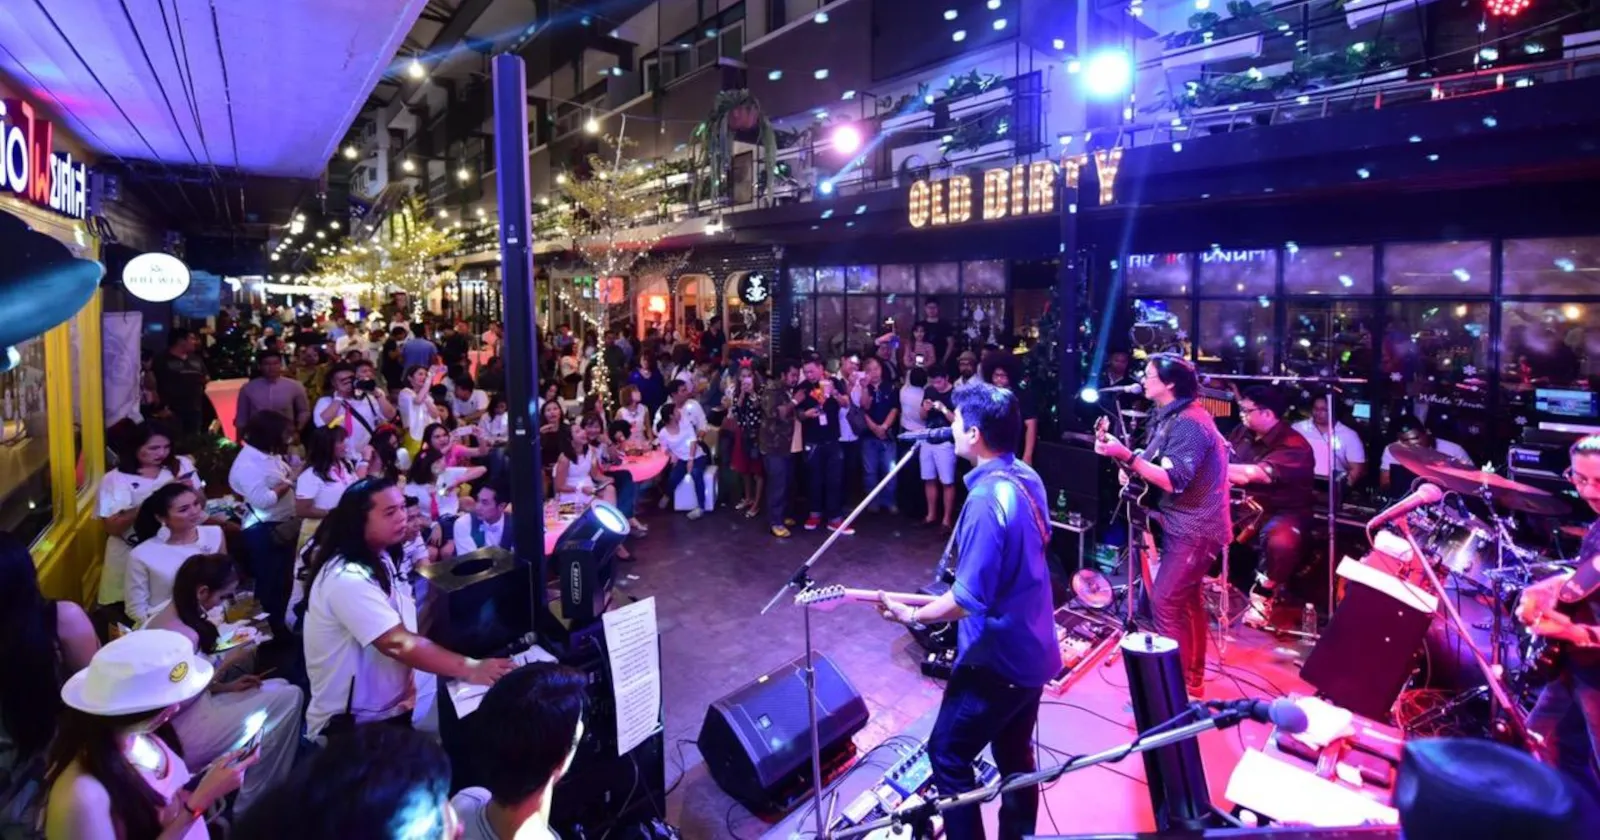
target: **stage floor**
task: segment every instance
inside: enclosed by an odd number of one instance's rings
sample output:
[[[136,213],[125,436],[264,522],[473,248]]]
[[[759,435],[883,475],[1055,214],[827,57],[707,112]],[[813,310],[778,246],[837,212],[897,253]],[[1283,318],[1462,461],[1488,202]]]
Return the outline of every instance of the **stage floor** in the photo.
[[[757,676],[803,653],[802,615],[790,604],[760,616],[760,608],[827,535],[823,529],[778,542],[755,521],[721,508],[717,513],[692,523],[680,515],[650,515],[651,534],[631,544],[641,560],[624,568],[623,592],[632,597],[657,597],[663,656],[667,783],[674,786],[667,800],[667,818],[689,838],[757,838],[772,829],[717,788],[693,743],[709,704]],[[872,718],[854,740],[860,755],[898,733],[928,731],[943,687],[919,673],[920,651],[903,629],[882,620],[870,606],[846,605],[813,615],[815,649],[831,657],[866,698]],[[945,542],[941,534],[902,520],[867,516],[857,523],[857,534],[842,538],[813,570],[819,583],[913,591],[928,581]],[[1045,792],[1037,826],[1041,834],[1080,834],[1153,829],[1142,761],[1132,757],[1119,764],[1087,770],[1057,782]],[[1134,730],[1121,660],[1095,668],[1060,697],[1047,696],[1038,727],[1040,748],[1075,754],[1097,751],[1129,740]],[[1309,690],[1297,676],[1306,647],[1240,628],[1219,663],[1214,637],[1208,657],[1207,698],[1264,697]],[[1210,733],[1199,739],[1213,799],[1220,804],[1228,776],[1245,748],[1261,746],[1267,727],[1248,723],[1231,731]],[[991,828],[996,802],[986,807]],[[1041,752],[1041,762],[1051,762],[1051,752]]]

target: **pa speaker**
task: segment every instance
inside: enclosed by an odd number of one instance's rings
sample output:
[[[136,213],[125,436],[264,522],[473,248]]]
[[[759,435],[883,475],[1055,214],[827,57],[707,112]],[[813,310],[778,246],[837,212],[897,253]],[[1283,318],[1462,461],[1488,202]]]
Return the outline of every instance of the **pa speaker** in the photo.
[[[1391,720],[1391,709],[1410,675],[1433,616],[1437,601],[1427,594],[1375,567],[1347,560],[1340,564],[1339,575],[1346,580],[1345,595],[1302,668],[1302,677],[1331,702],[1368,718],[1385,722]]]
[[[756,813],[782,812],[810,791],[811,773],[809,725],[804,656],[799,656],[742,686],[709,706],[698,739],[698,746],[716,783],[734,799]],[[828,657],[815,652],[818,739],[825,762],[854,748],[850,738],[868,722],[869,712],[862,696]]]
[[[485,657],[507,648],[516,640],[532,630],[531,572],[528,564],[502,548],[487,548],[417,568],[424,581],[420,588],[419,621],[426,636],[440,645],[466,656]]]

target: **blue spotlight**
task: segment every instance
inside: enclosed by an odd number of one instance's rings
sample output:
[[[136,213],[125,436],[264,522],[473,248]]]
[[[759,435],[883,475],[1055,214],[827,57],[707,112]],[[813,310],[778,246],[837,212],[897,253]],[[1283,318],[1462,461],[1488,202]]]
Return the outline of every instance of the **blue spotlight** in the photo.
[[[834,191],[834,183],[830,180],[824,180],[819,184],[818,189],[819,193],[823,195],[831,195]]]
[[[1125,51],[1113,49],[1100,52],[1090,57],[1083,67],[1085,87],[1090,96],[1103,99],[1115,98],[1126,94],[1131,87],[1133,79],[1133,65],[1129,56]]]
[[[1086,403],[1093,404],[1097,403],[1100,397],[1098,389],[1093,386],[1087,386],[1080,391],[1079,398]]]

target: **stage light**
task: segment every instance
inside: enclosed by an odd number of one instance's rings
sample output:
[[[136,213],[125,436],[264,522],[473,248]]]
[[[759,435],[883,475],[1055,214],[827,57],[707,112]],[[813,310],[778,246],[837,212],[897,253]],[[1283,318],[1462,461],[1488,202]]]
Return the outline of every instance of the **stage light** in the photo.
[[[1007,20],[1004,18],[999,18],[992,22],[993,30],[1000,31],[1005,29],[1007,25]]]
[[[1100,397],[1098,389],[1092,386],[1087,386],[1081,390],[1079,396],[1082,401],[1086,403],[1093,404],[1097,403]]]
[[[416,170],[416,165],[411,159],[407,158],[402,163],[402,168],[405,173],[414,173]]]
[[[944,11],[943,16],[946,21],[954,21],[958,16],[958,12],[954,9],[948,9]]]
[[[421,80],[427,77],[427,71],[424,65],[418,59],[413,58],[407,69],[408,75],[415,80]]]
[[[1091,57],[1084,68],[1086,90],[1091,96],[1101,98],[1113,98],[1125,94],[1131,86],[1133,74],[1132,62],[1126,52],[1119,50],[1106,50]]]
[[[852,155],[858,151],[862,144],[862,138],[858,129],[851,125],[844,125],[835,129],[832,135],[832,145],[835,151],[847,155]]]
[[[816,24],[825,24],[829,22],[829,14],[825,11],[820,11],[815,14],[813,19]]]
[[[818,191],[823,195],[831,195],[834,191],[834,183],[830,180],[824,180],[819,184]]]
[[[358,158],[359,153],[355,146],[351,145],[345,147],[343,151],[344,157],[349,160],[354,160]]]
[[[824,80],[828,78],[829,74],[829,70],[825,68],[815,70],[813,75],[815,80]]]
[[[1053,50],[1064,50],[1066,45],[1065,40],[1063,39],[1057,38],[1052,41]]]

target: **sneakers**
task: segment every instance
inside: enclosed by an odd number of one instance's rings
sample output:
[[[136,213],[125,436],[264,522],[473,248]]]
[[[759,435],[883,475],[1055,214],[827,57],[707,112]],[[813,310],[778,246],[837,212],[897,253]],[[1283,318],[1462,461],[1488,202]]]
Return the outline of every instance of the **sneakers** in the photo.
[[[821,518],[819,514],[811,514],[804,522],[804,529],[808,531],[816,530],[821,523]]]
[[[701,508],[697,507],[688,512],[687,517],[690,520],[698,520],[704,515],[704,511]]]
[[[780,539],[786,539],[791,537],[791,533],[787,527],[780,525],[770,527],[770,531],[773,536]]]
[[[1245,626],[1258,629],[1269,626],[1271,616],[1271,601],[1268,595],[1258,592],[1252,592],[1250,596],[1250,603],[1244,614],[1243,621]]]
[[[846,527],[842,518],[829,521],[827,526],[829,530],[839,532],[845,535],[853,535],[855,532],[853,527]]]

